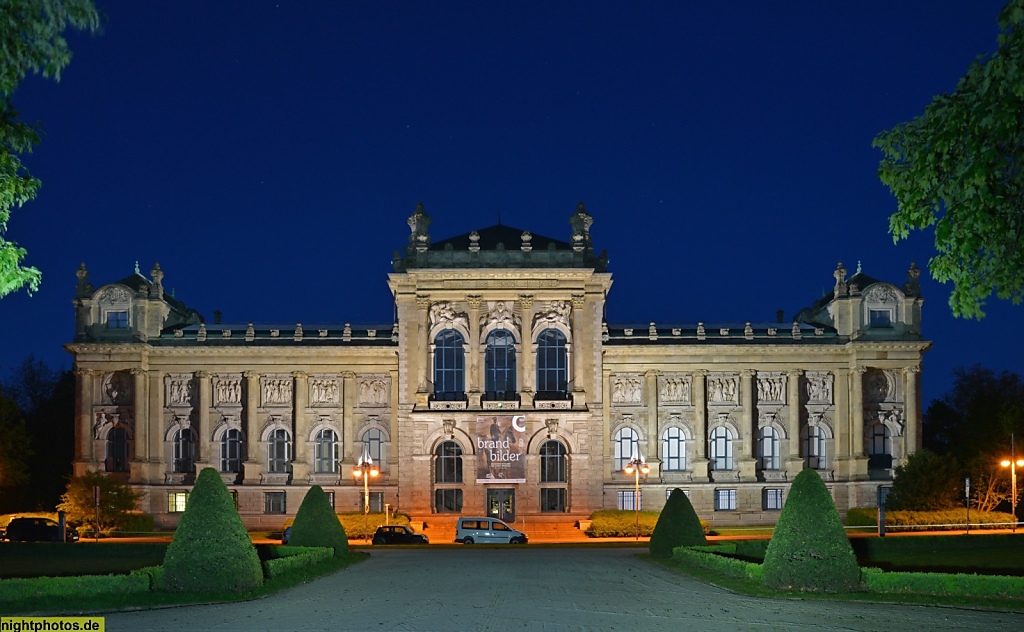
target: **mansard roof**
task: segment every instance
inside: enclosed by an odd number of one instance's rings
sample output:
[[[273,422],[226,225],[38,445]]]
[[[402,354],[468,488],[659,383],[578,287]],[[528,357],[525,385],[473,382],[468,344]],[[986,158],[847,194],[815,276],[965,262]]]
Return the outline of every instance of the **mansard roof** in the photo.
[[[468,250],[474,242],[471,236],[476,235],[476,244],[483,250],[495,250],[501,247],[507,250],[520,250],[524,241],[524,235],[528,237],[528,242],[532,249],[543,250],[555,250],[572,251],[570,242],[558,240],[512,227],[499,224],[439,241],[430,245],[429,250],[445,250],[449,245],[456,250]]]

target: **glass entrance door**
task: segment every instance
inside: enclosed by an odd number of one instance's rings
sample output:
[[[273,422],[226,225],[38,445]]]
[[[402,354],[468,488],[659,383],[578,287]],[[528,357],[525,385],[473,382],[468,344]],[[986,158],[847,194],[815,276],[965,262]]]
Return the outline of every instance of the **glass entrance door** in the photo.
[[[508,523],[515,522],[515,489],[488,489],[487,491],[487,512],[488,516],[500,519]]]

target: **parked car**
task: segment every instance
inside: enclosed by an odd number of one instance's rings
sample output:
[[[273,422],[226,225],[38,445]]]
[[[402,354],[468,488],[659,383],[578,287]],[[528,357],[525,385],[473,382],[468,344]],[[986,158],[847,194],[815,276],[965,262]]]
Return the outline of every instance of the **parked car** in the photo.
[[[455,542],[464,544],[489,543],[527,544],[528,539],[526,534],[510,527],[507,523],[496,518],[486,517],[460,517],[457,522],[457,526]]]
[[[292,527],[290,525],[283,529],[281,542],[283,545],[287,545],[289,543],[290,535]]]
[[[6,538],[12,542],[22,541],[27,542],[60,542],[60,528],[57,522],[48,518],[25,517],[19,517],[11,520],[6,529]],[[75,542],[79,540],[79,532],[74,528],[66,525],[65,532],[65,542]]]
[[[378,527],[372,539],[372,543],[376,545],[389,544],[425,544],[429,543],[428,537],[424,534],[415,532],[412,528],[406,525],[383,525]]]

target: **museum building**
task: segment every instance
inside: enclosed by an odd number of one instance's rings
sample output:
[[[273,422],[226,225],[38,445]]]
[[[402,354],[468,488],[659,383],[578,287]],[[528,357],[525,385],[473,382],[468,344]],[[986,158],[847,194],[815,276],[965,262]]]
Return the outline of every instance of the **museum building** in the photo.
[[[581,203],[569,219],[569,240],[561,241],[500,224],[439,241],[430,238],[430,219],[420,204],[408,221],[411,232],[404,254],[396,252],[388,282],[395,301],[394,318],[379,325],[212,323],[165,291],[160,265],[94,289],[84,263],[77,272],[75,341],[70,344],[76,378],[76,474],[95,470],[126,481],[143,494],[142,510],[155,515],[158,527],[177,524],[198,470],[214,466],[221,474],[247,527],[274,529],[294,515],[310,485],[321,485],[338,511],[399,511],[430,525],[446,524],[460,514],[489,514],[522,524],[574,522],[599,509],[661,509],[673,488],[684,489],[701,518],[718,525],[774,524],[795,474],[808,467],[821,474],[841,513],[854,506],[873,506],[898,465],[921,445],[920,370],[923,351],[919,271],[912,263],[902,287],[836,266],[833,290],[788,322],[614,324],[604,320],[612,279],[605,254],[595,255],[590,232],[593,219]],[[380,474],[365,484],[352,475],[369,458]],[[646,462],[648,473],[639,479],[625,472],[631,460]]]

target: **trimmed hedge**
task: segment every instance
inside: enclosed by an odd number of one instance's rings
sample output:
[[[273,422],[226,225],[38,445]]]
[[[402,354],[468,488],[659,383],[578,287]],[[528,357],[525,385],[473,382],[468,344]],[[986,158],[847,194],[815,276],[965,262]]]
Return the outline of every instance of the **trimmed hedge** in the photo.
[[[762,565],[733,558],[717,553],[734,553],[736,548],[722,545],[705,547],[678,547],[673,550],[673,558],[687,564],[712,571],[728,577],[760,581],[762,577]]]
[[[265,574],[268,579],[273,578],[300,568],[310,567],[336,557],[333,547],[288,547],[278,548],[279,558],[268,560],[264,563]]]
[[[963,530],[967,522],[967,510],[962,508],[940,511],[914,511],[886,510],[886,528],[897,528],[901,531]],[[1012,514],[1004,512],[982,512],[973,509],[970,513],[971,529],[985,529],[1008,528],[1014,519]],[[846,520],[848,526],[878,527],[878,510],[874,507],[848,509]]]
[[[631,510],[598,510],[590,515],[591,526],[584,532],[591,537],[633,537],[636,532],[636,513]],[[639,535],[643,537],[650,536],[653,532],[661,512],[657,511],[641,511],[639,515],[640,521]],[[699,521],[706,535],[709,530],[709,524],[703,520]]]
[[[707,541],[701,522],[685,493],[677,487],[671,493],[665,506],[661,511],[649,543],[649,552],[656,557],[670,557],[674,548],[680,546],[706,545]]]
[[[263,571],[256,549],[249,536],[234,505],[232,498],[218,472],[212,468],[204,468],[198,475],[184,512],[164,558],[164,574],[161,588],[171,591],[188,592],[246,592],[263,584]]]
[[[859,589],[861,583],[859,566],[833,500],[819,474],[815,470],[804,469],[795,478],[764,556],[762,581],[766,586],[780,590],[819,592],[849,592]]]
[[[348,554],[348,537],[326,494],[319,485],[313,485],[306,493],[292,525],[288,544],[293,546],[316,547],[331,547],[334,557],[341,558]]]
[[[1024,594],[1024,577],[992,575],[904,572],[885,572],[879,569],[865,568],[862,573],[864,582],[870,592],[890,594],[909,594],[987,598],[1007,598],[1019,600]]]
[[[0,580],[0,603],[22,599],[39,598],[58,599],[71,596],[90,596],[114,593],[135,593],[148,592],[150,588],[150,576],[140,571],[135,571],[127,575],[93,575],[62,577],[16,578]]]

